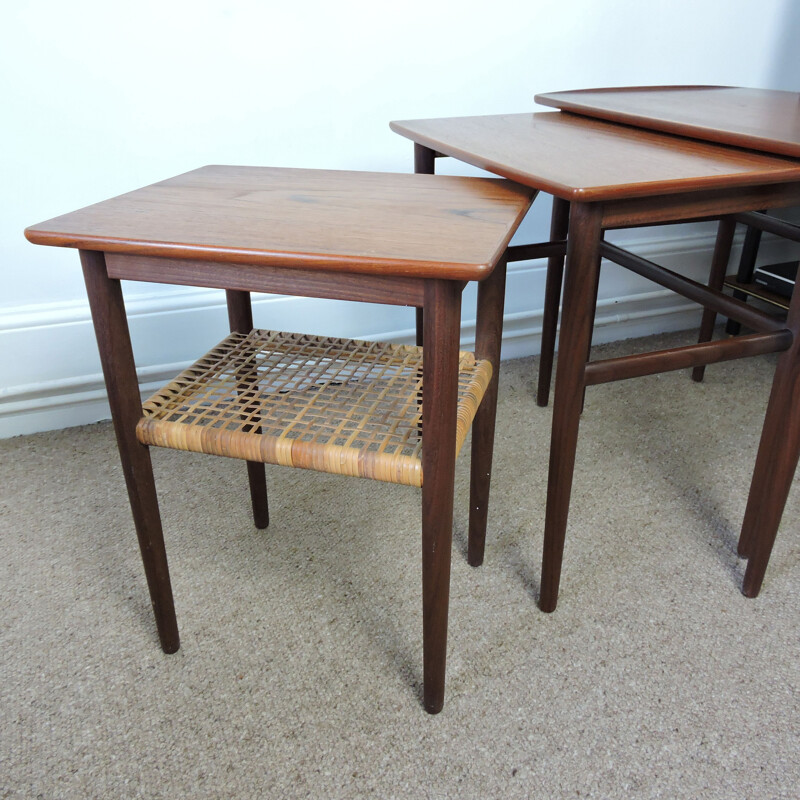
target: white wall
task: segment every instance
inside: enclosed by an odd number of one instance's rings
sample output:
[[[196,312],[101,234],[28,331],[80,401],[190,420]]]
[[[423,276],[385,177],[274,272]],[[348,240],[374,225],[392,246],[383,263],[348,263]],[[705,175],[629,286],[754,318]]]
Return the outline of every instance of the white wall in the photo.
[[[0,270],[0,436],[87,422],[107,414],[76,252],[28,245],[22,234],[24,226],[209,162],[354,169],[411,170],[411,144],[388,130],[389,119],[530,111],[536,92],[593,86],[702,83],[798,89],[800,13],[794,0],[567,0],[561,3],[514,0],[488,2],[295,2],[139,0],[135,3],[28,1],[4,6],[0,31]],[[221,337],[225,319],[222,292],[130,284],[125,286],[137,359],[145,382],[158,381]],[[257,325],[296,328],[301,317],[311,320],[304,328],[336,334],[407,338],[414,320],[408,310],[362,308],[310,300],[265,298],[255,306]],[[612,267],[603,271],[598,340],[694,324],[685,304]],[[543,281],[543,263],[515,264],[510,275],[505,356],[537,351]],[[629,232],[643,251],[673,264],[686,257],[691,271],[706,265],[714,231],[705,225]],[[521,236],[528,241],[546,239],[549,202],[538,200]],[[472,174],[464,165],[439,160],[437,170]],[[465,341],[469,341],[470,299],[465,302]]]

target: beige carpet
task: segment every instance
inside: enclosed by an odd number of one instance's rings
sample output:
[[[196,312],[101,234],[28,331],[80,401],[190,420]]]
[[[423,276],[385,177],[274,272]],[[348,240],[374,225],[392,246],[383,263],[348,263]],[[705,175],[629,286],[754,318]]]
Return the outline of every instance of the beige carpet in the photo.
[[[168,657],[158,647],[110,424],[0,441],[0,574],[3,614],[0,630],[0,796],[4,798],[795,798],[800,796],[800,562],[797,497],[791,497],[760,598],[748,601],[739,592],[744,564],[734,554],[774,360],[769,357],[711,367],[704,385],[693,384],[684,372],[591,388],[582,423],[559,609],[550,616],[537,610],[550,414],[533,403],[536,359],[504,362],[486,562],[477,570],[465,562],[469,458],[461,454],[457,483],[447,694],[444,712],[433,718],[422,711],[419,494],[410,488],[269,467],[272,525],[260,533],[250,523],[245,469],[238,461],[153,450],[182,639],[181,651]],[[600,347],[606,356],[644,345],[676,344],[686,336]]]

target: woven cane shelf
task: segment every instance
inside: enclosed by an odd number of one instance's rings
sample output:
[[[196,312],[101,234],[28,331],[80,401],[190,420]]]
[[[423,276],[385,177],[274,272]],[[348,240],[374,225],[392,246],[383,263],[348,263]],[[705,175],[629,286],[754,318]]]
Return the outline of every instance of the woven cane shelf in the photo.
[[[143,404],[144,415],[137,427],[137,438],[144,444],[369,478],[421,487],[422,483],[421,448],[422,348],[410,346],[254,330],[247,334],[233,333]],[[462,351],[459,362],[456,454],[460,450],[492,375],[491,363]]]

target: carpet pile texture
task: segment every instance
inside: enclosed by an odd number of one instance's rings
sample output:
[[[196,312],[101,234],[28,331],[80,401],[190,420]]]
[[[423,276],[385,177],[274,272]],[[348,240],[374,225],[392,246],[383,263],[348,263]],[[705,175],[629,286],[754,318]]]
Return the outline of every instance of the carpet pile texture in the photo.
[[[590,388],[582,420],[559,606],[551,616],[537,610],[551,412],[535,405],[536,358],[502,364],[494,472],[485,563],[475,570],[466,564],[469,445],[458,459],[445,711],[432,718],[421,707],[420,495],[414,488],[268,466],[271,526],[258,532],[251,523],[245,466],[234,460],[152,449],[182,642],[180,652],[166,656],[159,649],[110,422],[0,441],[0,675],[0,798],[69,798],[797,798],[800,793],[800,551],[797,492],[792,491],[760,598],[748,600],[739,593],[745,565],[735,552],[775,357],[712,365],[703,384],[694,384],[685,371]],[[596,347],[595,358],[689,342],[688,333]]]

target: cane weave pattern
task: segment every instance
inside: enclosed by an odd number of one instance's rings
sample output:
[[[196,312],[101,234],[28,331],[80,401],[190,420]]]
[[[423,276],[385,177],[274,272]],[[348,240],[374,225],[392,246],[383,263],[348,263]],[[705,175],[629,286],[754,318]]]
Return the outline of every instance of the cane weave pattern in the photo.
[[[143,404],[144,415],[137,427],[137,439],[145,444],[421,486],[422,348],[410,346],[254,330],[247,334],[233,333]],[[492,375],[491,363],[462,351],[459,362],[456,454],[460,450]]]

